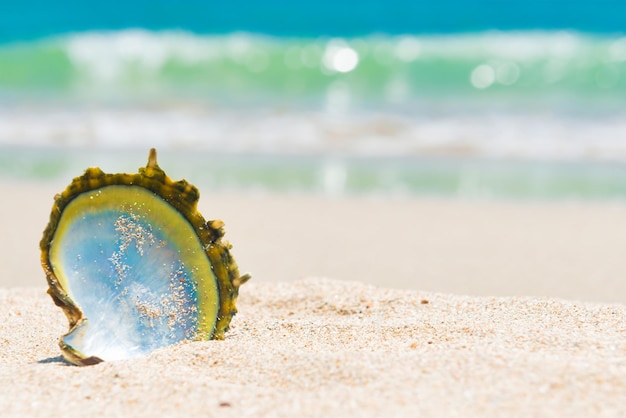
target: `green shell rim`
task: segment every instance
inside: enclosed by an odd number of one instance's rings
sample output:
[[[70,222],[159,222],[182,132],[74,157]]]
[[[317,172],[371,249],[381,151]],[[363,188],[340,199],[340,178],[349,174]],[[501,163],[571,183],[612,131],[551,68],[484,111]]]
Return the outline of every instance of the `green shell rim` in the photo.
[[[48,224],[44,231],[40,244],[41,254],[41,263],[47,278],[49,294],[57,306],[61,307],[68,319],[70,330],[62,336],[59,343],[64,357],[70,362],[80,365],[90,365],[100,363],[102,359],[95,357],[86,357],[63,342],[63,338],[72,332],[85,321],[83,313],[63,288],[53,271],[49,257],[50,247],[64,208],[76,197],[85,192],[108,186],[117,185],[140,186],[155,193],[181,213],[191,224],[204,248],[217,280],[219,299],[218,317],[211,339],[223,339],[233,316],[237,313],[236,302],[240,286],[251,277],[247,274],[240,276],[236,262],[230,253],[231,244],[222,240],[224,223],[220,220],[206,221],[197,209],[199,190],[185,180],[172,181],[157,164],[156,151],[153,147],[150,151],[146,167],[140,167],[137,174],[108,174],[96,167],[87,169],[82,176],[76,177],[62,193],[56,195]]]

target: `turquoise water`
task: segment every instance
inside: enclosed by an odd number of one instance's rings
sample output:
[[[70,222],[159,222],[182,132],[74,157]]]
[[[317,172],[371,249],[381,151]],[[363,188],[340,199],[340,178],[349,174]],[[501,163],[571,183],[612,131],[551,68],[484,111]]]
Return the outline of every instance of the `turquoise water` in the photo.
[[[545,162],[529,160],[521,161],[456,157],[452,158],[324,156],[316,155],[305,156],[281,155],[192,153],[177,151],[160,153],[159,163],[174,180],[185,178],[198,186],[203,192],[222,191],[309,193],[331,196],[358,195],[400,198],[415,196],[476,198],[480,199],[601,200],[623,200],[626,195],[626,166],[619,163],[593,162]],[[18,178],[24,180],[58,184],[60,188],[89,166],[99,166],[107,172],[135,172],[146,158],[144,150],[127,150],[123,152],[56,149],[38,150],[20,148],[5,150],[0,157],[0,179]]]
[[[182,29],[201,34],[229,33],[239,31],[269,34],[281,37],[312,37],[325,36],[350,37],[373,33],[403,34],[480,32],[493,29],[506,30],[573,30],[592,33],[621,33],[626,26],[626,3],[620,0],[528,0],[521,2],[494,0],[440,0],[435,2],[422,0],[319,0],[313,3],[270,0],[261,2],[254,0],[241,0],[234,2],[211,2],[199,0],[114,0],[92,3],[76,0],[58,0],[52,3],[44,0],[6,1],[0,5],[0,40],[28,39],[41,38],[61,33],[97,30],[118,30],[131,27],[153,30]]]
[[[324,1],[311,5],[273,1],[215,5],[203,2],[133,1],[98,6],[65,0],[52,6],[43,2],[0,5],[0,177],[51,180],[76,176],[88,165],[110,165],[109,171],[134,169],[144,161],[147,148],[157,147],[162,155],[171,155],[170,167],[180,167],[181,176],[221,189],[310,191],[336,194],[357,193],[420,195],[609,199],[623,197],[626,149],[626,3],[603,0],[596,2],[531,1],[522,3],[450,0],[434,3],[401,1],[337,2]]]
[[[8,43],[0,46],[0,97],[11,100],[41,97],[63,100],[124,100],[135,101],[184,99],[235,104],[267,102],[285,105],[318,105],[326,99],[329,89],[340,84],[360,106],[380,107],[460,101],[460,105],[467,107],[469,101],[490,102],[523,108],[534,102],[582,104],[590,99],[606,106],[622,106],[626,98],[626,36],[557,31],[488,32],[435,35],[399,35],[377,34],[348,38],[319,37],[315,38],[283,37],[245,33],[218,35],[200,35],[185,31],[154,32],[142,29],[60,35],[39,40]]]

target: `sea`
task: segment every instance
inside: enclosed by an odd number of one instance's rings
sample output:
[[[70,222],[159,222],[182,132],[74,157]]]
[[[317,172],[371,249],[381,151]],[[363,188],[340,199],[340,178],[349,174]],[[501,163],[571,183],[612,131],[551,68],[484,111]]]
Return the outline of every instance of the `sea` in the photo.
[[[88,2],[74,0],[42,1],[4,1],[0,6],[0,181],[67,182],[88,166],[99,166],[106,171],[134,171],[145,162],[149,147],[158,148],[160,165],[175,179],[182,178],[210,190],[348,195],[464,197],[485,199],[626,200],[626,1],[532,0],[521,2],[494,0],[383,0],[292,2],[280,0],[227,2],[156,0]]]

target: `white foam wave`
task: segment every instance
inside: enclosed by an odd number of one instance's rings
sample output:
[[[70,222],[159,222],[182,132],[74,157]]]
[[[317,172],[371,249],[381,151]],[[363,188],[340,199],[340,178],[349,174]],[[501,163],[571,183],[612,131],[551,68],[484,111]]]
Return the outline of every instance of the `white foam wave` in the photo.
[[[383,112],[341,114],[308,111],[258,110],[241,111],[198,107],[128,108],[101,107],[97,108],[64,108],[0,109],[0,146],[52,146],[108,149],[157,146],[162,149],[195,149],[225,153],[272,153],[376,155],[468,155],[497,158],[516,158],[554,160],[626,160],[626,113],[589,117],[556,116],[552,114],[523,114],[510,112],[426,114],[404,115]]]
[[[371,35],[359,38],[331,39],[320,38],[316,39],[280,38],[257,34],[241,33],[222,35],[201,35],[183,31],[148,31],[141,28],[117,31],[76,33],[61,39],[61,44],[74,68],[87,79],[102,82],[113,82],[134,71],[146,76],[157,73],[170,62],[192,67],[227,60],[246,67],[253,73],[265,70],[269,64],[270,54],[281,56],[286,69],[317,68],[324,72],[330,69],[343,72],[345,67],[351,70],[358,64],[359,59],[372,58],[380,65],[408,64],[421,60],[441,59],[453,62],[482,60],[485,65],[525,66],[541,61],[552,67],[574,61],[593,61],[615,63],[626,61],[626,37],[612,36],[597,36],[569,31],[527,31],[466,33],[445,35]]]
[[[71,35],[61,41],[71,63],[84,76],[94,81],[105,82],[112,82],[124,77],[130,72],[134,71],[144,75],[157,74],[169,61],[191,67],[224,59],[231,59],[237,62],[247,61],[251,66],[258,65],[259,54],[270,47],[269,37],[240,33],[222,36],[199,35],[183,31],[165,31],[157,32],[140,29],[131,29],[113,32],[90,32]]]

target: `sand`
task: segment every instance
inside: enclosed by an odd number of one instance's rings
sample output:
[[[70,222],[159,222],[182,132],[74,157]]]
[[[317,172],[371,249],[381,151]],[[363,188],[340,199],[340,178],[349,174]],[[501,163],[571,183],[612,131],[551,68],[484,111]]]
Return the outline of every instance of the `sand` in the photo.
[[[410,289],[479,296],[546,296],[585,301],[626,303],[626,256],[626,203],[517,202],[422,199],[335,198],[307,196],[231,194],[215,193],[202,189],[199,207],[206,218],[221,218],[226,224],[226,236],[234,245],[233,251],[242,270],[252,272],[255,282],[291,281],[313,276],[358,281],[383,287]],[[39,264],[38,244],[48,219],[54,194],[62,190],[66,184],[17,185],[0,182],[0,232],[3,249],[0,253],[0,287],[37,286],[46,282]]]
[[[39,288],[0,290],[0,345],[0,405],[3,416],[292,416],[461,416],[466,417],[505,416],[577,417],[626,415],[626,306],[577,303],[554,299],[469,297],[414,291],[381,289],[358,283],[311,278],[288,283],[249,283],[241,294],[240,312],[225,340],[184,344],[160,350],[144,358],[104,363],[83,368],[66,365],[59,356],[55,340],[65,328],[65,319]]]
[[[224,218],[241,269],[253,273],[253,280],[242,288],[239,309],[225,340],[189,343],[160,350],[146,357],[79,368],[63,362],[56,342],[67,329],[67,320],[45,293],[44,279],[39,266],[37,245],[49,213],[52,195],[64,185],[0,185],[4,198],[0,220],[2,239],[0,289],[0,416],[218,416],[582,416],[626,416],[626,263],[626,204],[533,203],[421,199],[338,199],[304,196],[202,194],[200,208],[207,217]]]

